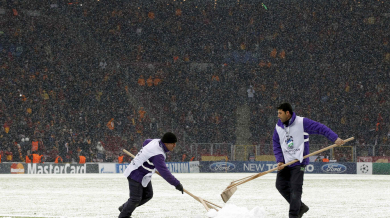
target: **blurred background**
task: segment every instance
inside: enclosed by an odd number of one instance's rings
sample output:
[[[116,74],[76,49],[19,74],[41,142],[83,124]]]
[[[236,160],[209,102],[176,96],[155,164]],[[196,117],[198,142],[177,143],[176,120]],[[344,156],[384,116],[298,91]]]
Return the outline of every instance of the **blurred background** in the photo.
[[[390,157],[389,136],[390,32],[390,3],[385,1],[334,0],[330,1],[256,0],[141,0],[137,1],[123,0],[0,0],[0,153],[2,162],[24,162],[33,151],[43,156],[46,162],[54,162],[57,156],[61,156],[64,162],[77,162],[78,156],[85,156],[88,162],[117,162],[123,148],[135,153],[141,148],[144,139],[159,138],[169,130],[178,136],[178,147],[167,156],[167,161],[216,160],[220,157],[227,160],[273,160],[272,136],[277,119],[277,106],[285,101],[291,103],[296,113],[327,125],[342,138],[355,137],[354,142],[322,154],[312,162],[327,156],[333,161],[354,162],[370,157],[387,161]],[[311,152],[332,144],[324,136],[311,136]],[[125,156],[124,162],[131,160]]]

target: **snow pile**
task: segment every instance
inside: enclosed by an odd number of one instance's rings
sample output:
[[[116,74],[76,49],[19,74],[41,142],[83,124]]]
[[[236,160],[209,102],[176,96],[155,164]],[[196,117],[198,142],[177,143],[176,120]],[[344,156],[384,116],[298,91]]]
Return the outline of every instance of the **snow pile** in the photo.
[[[239,207],[235,205],[231,204],[226,204],[221,210],[217,211],[213,209],[209,210],[206,215],[210,218],[238,218],[236,217],[245,218],[264,218],[266,215],[264,208],[257,207],[253,208],[250,212],[247,208],[243,207]]]

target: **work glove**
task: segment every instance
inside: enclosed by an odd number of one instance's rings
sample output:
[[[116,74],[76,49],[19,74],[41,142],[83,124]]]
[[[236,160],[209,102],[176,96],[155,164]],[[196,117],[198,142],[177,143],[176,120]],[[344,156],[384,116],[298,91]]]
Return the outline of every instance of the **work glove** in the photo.
[[[183,195],[184,191],[183,187],[181,183],[179,183],[175,188],[180,191],[181,191]]]

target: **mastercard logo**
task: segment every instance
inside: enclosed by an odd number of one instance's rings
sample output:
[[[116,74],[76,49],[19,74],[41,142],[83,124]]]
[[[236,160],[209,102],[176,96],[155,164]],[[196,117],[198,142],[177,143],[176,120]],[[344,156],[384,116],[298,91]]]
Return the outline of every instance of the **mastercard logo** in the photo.
[[[23,164],[19,163],[13,163],[11,166],[11,174],[24,174],[24,169]]]

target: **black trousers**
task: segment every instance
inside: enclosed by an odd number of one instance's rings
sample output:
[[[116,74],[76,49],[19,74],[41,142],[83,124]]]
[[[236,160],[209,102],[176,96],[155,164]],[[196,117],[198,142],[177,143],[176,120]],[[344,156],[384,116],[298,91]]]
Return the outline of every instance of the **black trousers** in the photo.
[[[302,203],[301,201],[303,181],[305,166],[297,166],[293,167],[286,167],[282,170],[277,172],[276,185],[277,189],[290,205],[289,214],[289,218],[294,218],[298,216],[300,208]]]
[[[123,204],[123,208],[121,214],[120,212],[119,218],[127,218],[131,216],[133,212],[136,208],[137,207],[142,205],[149,201],[153,196],[153,190],[151,181],[147,186],[148,187],[143,187],[142,184],[129,178],[128,178],[130,197],[127,202]]]

